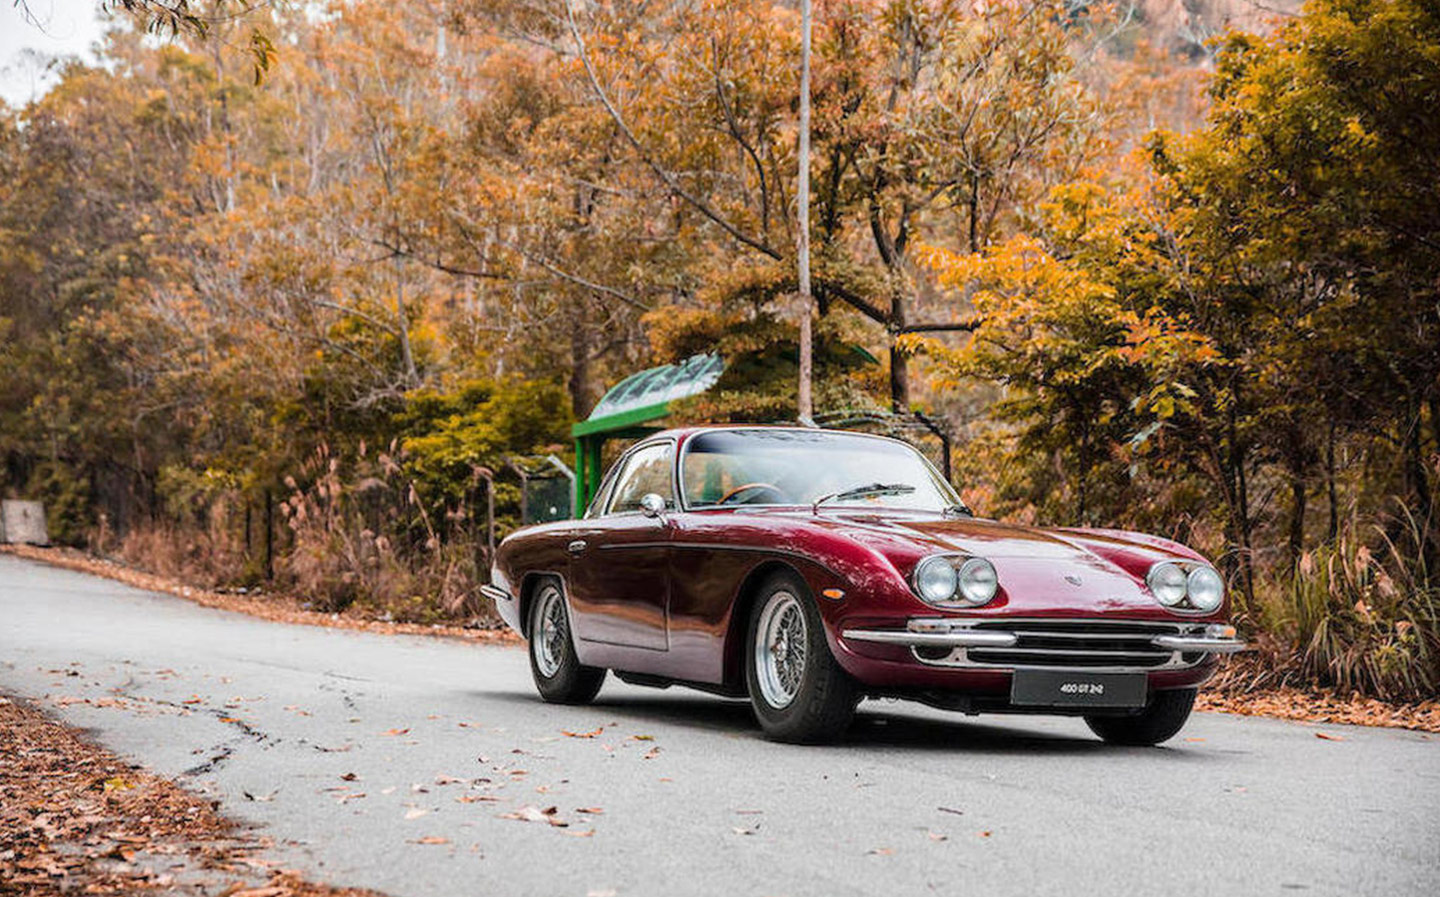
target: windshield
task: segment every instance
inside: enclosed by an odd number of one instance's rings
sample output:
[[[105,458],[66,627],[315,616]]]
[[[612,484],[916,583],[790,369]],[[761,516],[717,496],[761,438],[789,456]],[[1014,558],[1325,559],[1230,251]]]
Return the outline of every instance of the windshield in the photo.
[[[707,431],[688,440],[680,474],[686,503],[691,508],[743,505],[809,505],[826,498],[826,506],[871,507],[944,511],[961,504],[957,496],[919,452],[903,443],[851,433],[777,429]]]

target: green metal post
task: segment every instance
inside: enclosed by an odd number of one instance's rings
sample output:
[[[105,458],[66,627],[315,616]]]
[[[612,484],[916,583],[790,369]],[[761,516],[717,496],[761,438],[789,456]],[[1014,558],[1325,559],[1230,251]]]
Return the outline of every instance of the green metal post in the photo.
[[[586,496],[588,491],[587,478],[587,466],[585,462],[583,438],[575,438],[575,466],[576,474],[574,490],[574,499],[573,516],[578,518],[583,512],[588,502]]]

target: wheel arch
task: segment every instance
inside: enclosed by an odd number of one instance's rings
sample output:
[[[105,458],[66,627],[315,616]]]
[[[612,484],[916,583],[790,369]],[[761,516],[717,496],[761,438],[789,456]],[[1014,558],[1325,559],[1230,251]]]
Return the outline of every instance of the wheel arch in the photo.
[[[562,598],[567,598],[567,592],[564,580],[560,574],[549,571],[532,571],[525,574],[521,581],[519,592],[519,605],[520,635],[526,639],[530,638],[530,618],[534,597],[541,584],[548,580],[553,580],[557,584],[561,591]]]
[[[810,590],[807,578],[794,564],[770,557],[758,564],[746,574],[737,591],[724,644],[723,679],[725,685],[744,687],[744,644],[747,637],[750,621],[758,603],[760,587],[770,578],[778,573],[790,574],[800,580]]]

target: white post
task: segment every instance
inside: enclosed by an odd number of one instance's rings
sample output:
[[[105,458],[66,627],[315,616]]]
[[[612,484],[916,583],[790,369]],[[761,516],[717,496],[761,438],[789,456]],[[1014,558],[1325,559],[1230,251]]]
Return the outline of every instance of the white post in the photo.
[[[797,234],[798,289],[800,300],[799,343],[799,380],[797,392],[798,420],[804,426],[814,426],[812,388],[813,360],[813,298],[811,294],[809,221],[811,92],[810,87],[812,12],[812,0],[801,0],[802,35],[801,40],[801,76],[799,106],[799,134],[797,200],[798,225]]]

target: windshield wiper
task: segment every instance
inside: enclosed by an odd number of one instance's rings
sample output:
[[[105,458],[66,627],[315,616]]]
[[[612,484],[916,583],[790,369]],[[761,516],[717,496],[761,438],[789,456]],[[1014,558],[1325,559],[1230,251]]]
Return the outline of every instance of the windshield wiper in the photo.
[[[914,486],[901,483],[887,484],[877,482],[866,485],[857,486],[841,491],[821,496],[812,503],[812,513],[818,513],[818,508],[822,503],[833,500],[876,496],[909,494],[916,491]]]

